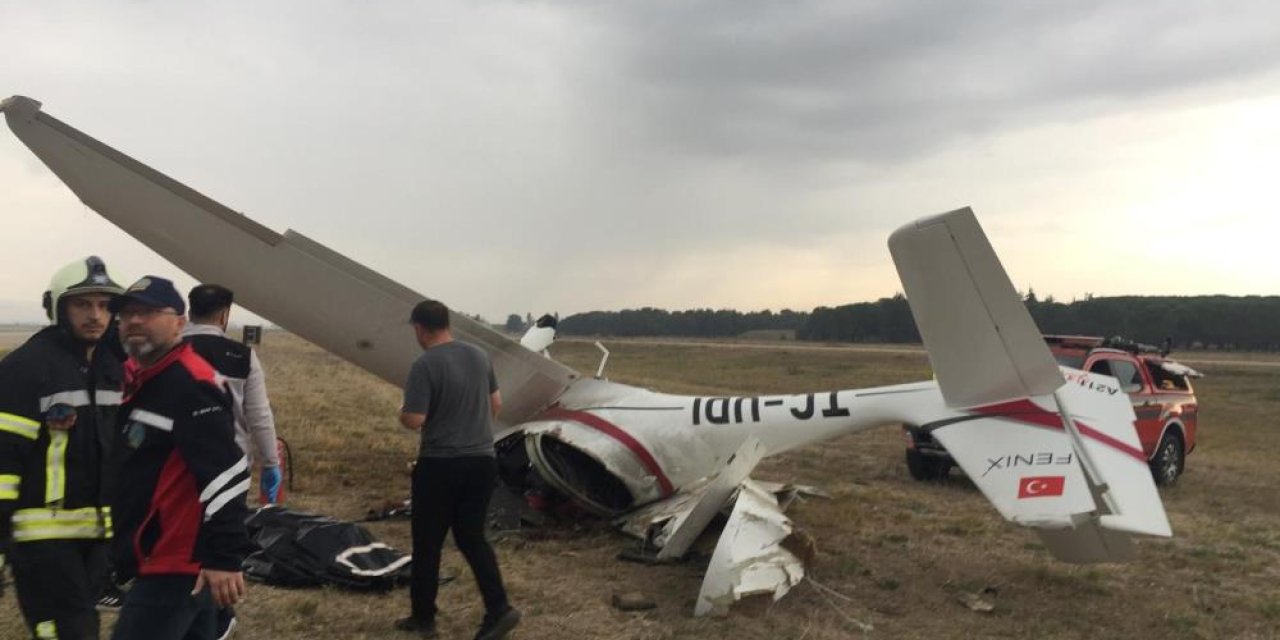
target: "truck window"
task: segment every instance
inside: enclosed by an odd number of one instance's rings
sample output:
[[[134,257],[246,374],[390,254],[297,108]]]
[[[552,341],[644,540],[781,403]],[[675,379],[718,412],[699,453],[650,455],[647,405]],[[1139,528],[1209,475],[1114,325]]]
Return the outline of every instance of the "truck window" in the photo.
[[[1094,362],[1090,367],[1089,372],[1115,377],[1120,384],[1121,390],[1128,394],[1139,392],[1142,388],[1142,380],[1140,372],[1135,364],[1126,360],[1101,359]]]
[[[1112,374],[1120,383],[1122,391],[1128,394],[1139,392],[1142,388],[1142,378],[1139,370],[1135,363],[1125,360],[1110,360]]]
[[[1165,370],[1159,363],[1151,361],[1146,361],[1145,364],[1149,374],[1153,381],[1153,385],[1156,390],[1171,391],[1185,391],[1189,390],[1189,385],[1185,376],[1175,375]]]

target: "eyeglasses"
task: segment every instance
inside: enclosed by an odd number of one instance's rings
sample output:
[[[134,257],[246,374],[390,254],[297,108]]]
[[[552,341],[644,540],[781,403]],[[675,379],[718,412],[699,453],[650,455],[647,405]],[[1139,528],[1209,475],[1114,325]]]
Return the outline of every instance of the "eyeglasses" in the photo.
[[[160,315],[179,315],[174,311],[166,308],[148,307],[133,307],[120,310],[117,315],[121,322],[126,322],[136,318],[143,321],[148,321]]]

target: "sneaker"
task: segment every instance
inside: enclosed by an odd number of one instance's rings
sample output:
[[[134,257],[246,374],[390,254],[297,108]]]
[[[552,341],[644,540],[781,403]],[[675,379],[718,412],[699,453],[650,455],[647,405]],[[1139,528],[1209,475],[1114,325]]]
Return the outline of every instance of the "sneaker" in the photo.
[[[512,607],[507,607],[501,614],[492,617],[487,614],[474,640],[499,640],[503,638],[518,625],[522,616],[520,611]]]
[[[215,640],[227,640],[231,636],[234,629],[237,625],[237,618],[232,607],[218,609],[216,616]]]
[[[394,626],[396,630],[417,634],[423,638],[437,638],[438,634],[434,622],[429,622],[425,623],[412,616],[409,616],[395,621]]]
[[[96,609],[101,612],[119,612],[124,598],[125,594],[118,586],[113,583],[108,583],[100,595],[96,602]]]

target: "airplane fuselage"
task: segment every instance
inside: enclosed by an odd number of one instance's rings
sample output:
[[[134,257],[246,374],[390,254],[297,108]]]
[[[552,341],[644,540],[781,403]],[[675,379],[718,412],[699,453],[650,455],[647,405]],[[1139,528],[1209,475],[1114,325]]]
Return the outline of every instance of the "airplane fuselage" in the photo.
[[[531,464],[551,485],[600,513],[615,514],[671,495],[680,488],[717,472],[749,436],[757,437],[770,455],[876,426],[917,419],[922,415],[946,410],[933,381],[867,389],[753,396],[689,396],[666,394],[612,382],[586,379],[575,382],[550,409],[520,426]],[[603,495],[592,495],[616,480],[615,486]]]

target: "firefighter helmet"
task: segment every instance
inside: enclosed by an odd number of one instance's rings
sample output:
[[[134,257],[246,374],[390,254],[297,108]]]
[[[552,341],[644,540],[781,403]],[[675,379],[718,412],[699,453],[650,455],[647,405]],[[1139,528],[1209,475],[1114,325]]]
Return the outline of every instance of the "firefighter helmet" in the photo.
[[[66,265],[52,276],[48,290],[43,293],[43,306],[49,319],[59,324],[62,319],[61,302],[65,297],[90,293],[102,293],[119,295],[125,290],[112,278],[103,261],[98,256],[89,256]]]

